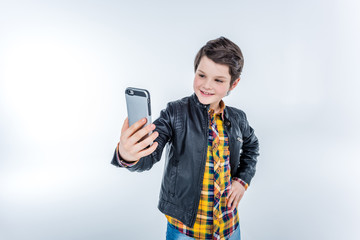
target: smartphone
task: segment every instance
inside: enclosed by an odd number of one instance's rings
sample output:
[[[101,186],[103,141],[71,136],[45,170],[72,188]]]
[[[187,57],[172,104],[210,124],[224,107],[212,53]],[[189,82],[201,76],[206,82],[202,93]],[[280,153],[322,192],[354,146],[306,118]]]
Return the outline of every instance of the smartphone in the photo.
[[[151,124],[151,112],[150,93],[146,89],[142,89],[130,87],[126,88],[125,92],[127,107],[128,118],[129,122],[129,126],[133,125],[136,122],[143,118],[146,118],[147,120],[146,124],[144,126]]]

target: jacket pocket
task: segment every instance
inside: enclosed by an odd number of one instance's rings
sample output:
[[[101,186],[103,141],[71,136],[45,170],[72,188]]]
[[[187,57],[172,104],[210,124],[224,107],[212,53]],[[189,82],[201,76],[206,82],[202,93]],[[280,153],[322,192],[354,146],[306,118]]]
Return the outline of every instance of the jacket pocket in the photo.
[[[240,134],[234,134],[231,138],[229,149],[230,151],[230,159],[232,176],[235,174],[240,164],[240,157],[242,152],[243,140],[242,135]]]
[[[175,194],[176,185],[177,173],[178,166],[172,166],[170,170],[168,186],[169,186],[168,191],[168,193],[172,196],[176,195]]]

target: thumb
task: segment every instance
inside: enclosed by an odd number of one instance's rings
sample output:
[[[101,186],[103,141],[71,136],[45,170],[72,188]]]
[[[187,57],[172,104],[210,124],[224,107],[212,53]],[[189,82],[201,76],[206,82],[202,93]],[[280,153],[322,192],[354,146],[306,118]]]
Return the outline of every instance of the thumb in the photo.
[[[129,127],[128,117],[127,117],[124,122],[122,128],[121,133],[122,133],[128,129]]]

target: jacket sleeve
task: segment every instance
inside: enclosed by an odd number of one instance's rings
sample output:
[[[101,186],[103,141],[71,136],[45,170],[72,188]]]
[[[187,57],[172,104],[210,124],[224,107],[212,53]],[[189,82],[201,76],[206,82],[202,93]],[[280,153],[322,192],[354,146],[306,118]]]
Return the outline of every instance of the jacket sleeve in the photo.
[[[158,137],[154,141],[159,143],[155,151],[149,155],[142,158],[134,165],[130,165],[118,164],[121,159],[116,147],[111,164],[122,168],[126,168],[131,171],[136,171],[140,172],[151,169],[153,165],[161,159],[162,153],[165,146],[167,142],[171,140],[173,134],[173,130],[171,122],[174,117],[172,106],[168,104],[166,109],[162,110],[160,114],[160,117],[153,122],[156,126],[155,130],[159,133]]]
[[[257,161],[257,157],[259,156],[259,143],[257,137],[255,136],[253,128],[250,126],[247,120],[245,113],[243,113],[244,115],[242,126],[243,141],[242,152],[240,158],[240,166],[237,172],[236,176],[244,181],[249,185],[250,185],[251,180],[255,174]]]

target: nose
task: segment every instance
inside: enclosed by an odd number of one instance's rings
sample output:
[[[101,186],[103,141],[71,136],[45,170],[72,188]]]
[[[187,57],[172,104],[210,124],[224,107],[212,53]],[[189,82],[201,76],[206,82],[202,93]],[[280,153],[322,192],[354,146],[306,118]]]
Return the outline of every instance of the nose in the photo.
[[[206,89],[211,89],[212,87],[211,88],[211,83],[210,79],[206,79],[204,82],[203,88],[204,87]]]

